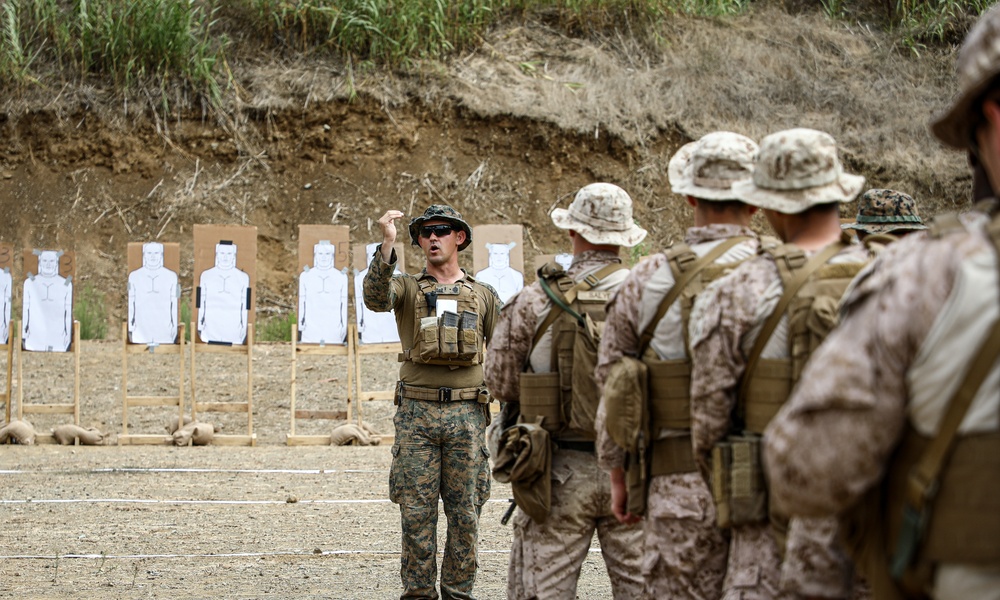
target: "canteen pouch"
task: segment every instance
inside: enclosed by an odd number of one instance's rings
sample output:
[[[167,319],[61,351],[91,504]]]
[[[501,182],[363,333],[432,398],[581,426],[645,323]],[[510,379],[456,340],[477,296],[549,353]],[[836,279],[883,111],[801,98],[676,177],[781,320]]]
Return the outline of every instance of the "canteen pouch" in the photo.
[[[711,488],[716,507],[718,527],[726,529],[738,526],[765,523],[769,521],[766,484],[762,467],[761,454],[761,437],[756,435],[734,435],[714,446],[712,452]]]
[[[459,314],[448,311],[443,311],[440,317],[440,323],[438,337],[441,358],[450,359],[459,357]]]
[[[478,316],[474,311],[465,310],[461,314],[458,332],[458,358],[462,360],[471,360],[477,357],[478,351],[478,333],[477,328],[478,320]]]
[[[418,353],[421,359],[425,361],[430,360],[439,356],[439,339],[438,317],[423,317],[420,322],[420,328],[418,338],[416,342]]]

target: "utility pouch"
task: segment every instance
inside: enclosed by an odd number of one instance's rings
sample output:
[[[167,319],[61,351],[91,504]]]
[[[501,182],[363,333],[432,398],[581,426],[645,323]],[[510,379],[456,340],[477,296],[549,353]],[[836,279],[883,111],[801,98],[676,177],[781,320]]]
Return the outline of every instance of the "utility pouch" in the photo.
[[[419,334],[416,343],[418,354],[421,360],[426,361],[439,357],[439,334],[438,321],[437,317],[432,316],[421,318]]]
[[[543,428],[551,433],[558,433],[562,431],[564,423],[562,416],[560,377],[558,372],[535,373],[531,372],[522,372],[520,376],[520,408],[523,419],[528,422],[538,422],[538,418],[542,417],[541,424]]]
[[[712,451],[711,487],[716,506],[717,524],[720,528],[730,528],[738,526],[767,523],[769,519],[767,504],[767,491],[761,462],[761,437],[753,434],[729,436],[727,440],[716,444]]]
[[[448,311],[443,311],[440,317],[439,337],[440,357],[446,359],[457,358],[459,355],[459,314]]]
[[[647,507],[647,499],[650,481],[645,464],[646,453],[644,448],[642,452],[626,452],[626,462],[625,469],[627,493],[627,512],[634,515],[645,515]]]
[[[478,315],[472,311],[464,310],[461,315],[458,332],[458,358],[462,360],[471,360],[477,357],[478,351],[478,333],[477,329],[478,319]]]

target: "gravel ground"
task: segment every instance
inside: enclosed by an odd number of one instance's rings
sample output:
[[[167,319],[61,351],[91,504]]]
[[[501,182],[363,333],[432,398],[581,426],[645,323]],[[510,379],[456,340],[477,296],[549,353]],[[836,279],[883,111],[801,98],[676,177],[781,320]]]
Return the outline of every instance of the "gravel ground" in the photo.
[[[254,425],[258,438],[256,447],[115,446],[89,447],[52,446],[0,446],[0,476],[4,535],[0,544],[0,597],[37,598],[398,598],[399,520],[397,507],[388,502],[389,447],[285,446],[284,437],[289,427],[289,345],[258,345],[254,357]],[[117,435],[121,427],[121,345],[113,342],[84,342],[81,346],[81,422]],[[511,529],[499,523],[510,496],[509,486],[494,482],[493,497],[484,509],[480,534],[480,565],[475,592],[480,599],[504,598]],[[344,409],[345,359],[305,357],[316,364],[307,372],[300,356],[299,407]],[[72,396],[72,360],[65,356],[29,355],[25,361],[25,402],[60,402]],[[246,386],[245,360],[240,357],[199,355],[199,401],[237,399]],[[176,357],[130,357],[130,394],[167,394],[177,379]],[[599,553],[592,552],[582,570],[578,598],[608,598],[611,592]],[[129,412],[130,433],[158,433],[169,416],[167,409],[146,408]],[[380,431],[391,433],[391,402],[371,401],[362,406],[365,420]],[[370,357],[376,377],[366,387],[390,386],[395,374],[395,360]],[[299,421],[296,433],[327,433],[331,423]],[[56,415],[34,415],[38,431],[67,420]],[[245,418],[220,413],[228,432],[246,427]],[[444,539],[443,513],[438,538]]]

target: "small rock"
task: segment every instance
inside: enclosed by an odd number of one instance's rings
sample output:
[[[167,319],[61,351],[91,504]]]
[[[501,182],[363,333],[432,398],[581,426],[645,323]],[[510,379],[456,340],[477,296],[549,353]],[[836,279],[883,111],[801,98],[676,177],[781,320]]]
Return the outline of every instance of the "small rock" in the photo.
[[[311,183],[307,183],[303,186],[305,190],[308,190],[312,188],[312,184]]]
[[[297,497],[293,495],[291,495],[286,498],[286,503],[296,503],[299,501]]]

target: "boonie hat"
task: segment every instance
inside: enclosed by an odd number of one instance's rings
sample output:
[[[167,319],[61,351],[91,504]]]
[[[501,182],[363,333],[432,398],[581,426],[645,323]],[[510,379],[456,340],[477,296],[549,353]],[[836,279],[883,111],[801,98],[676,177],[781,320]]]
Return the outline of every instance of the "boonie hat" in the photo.
[[[462,229],[466,234],[466,238],[464,242],[457,247],[459,251],[463,250],[471,244],[472,238],[471,226],[463,219],[460,213],[451,207],[446,205],[435,204],[428,207],[422,215],[411,219],[409,226],[409,231],[412,245],[419,245],[418,239],[420,227],[427,221],[434,220],[443,220]]]
[[[974,104],[978,101],[996,75],[1000,74],[1000,5],[996,5],[980,17],[968,34],[960,50],[956,64],[959,92],[948,108],[931,122],[931,132],[947,146],[958,149],[967,149],[970,141],[970,113]]]
[[[823,131],[801,128],[778,132],[767,136],[761,142],[755,161],[752,178],[733,184],[733,192],[736,198],[754,206],[787,214],[797,214],[815,205],[851,201],[860,193],[865,181],[864,177],[845,173],[838,157],[837,147],[833,137]]]
[[[732,185],[737,181],[749,178],[752,173],[754,156],[759,146],[750,138],[736,133],[720,131],[707,134],[698,140],[682,146],[671,158],[668,167],[668,175],[672,193],[712,201],[733,200]]]
[[[631,247],[640,243],[648,232],[635,224],[633,218],[631,197],[621,188],[610,183],[593,183],[579,190],[568,209],[557,208],[552,211],[551,219],[558,228],[577,231],[588,241],[594,244]]]
[[[845,224],[841,228],[858,230],[873,234],[886,233],[898,230],[918,230],[926,228],[918,214],[916,202],[910,195],[890,189],[870,189],[861,196],[857,215],[855,223]]]

